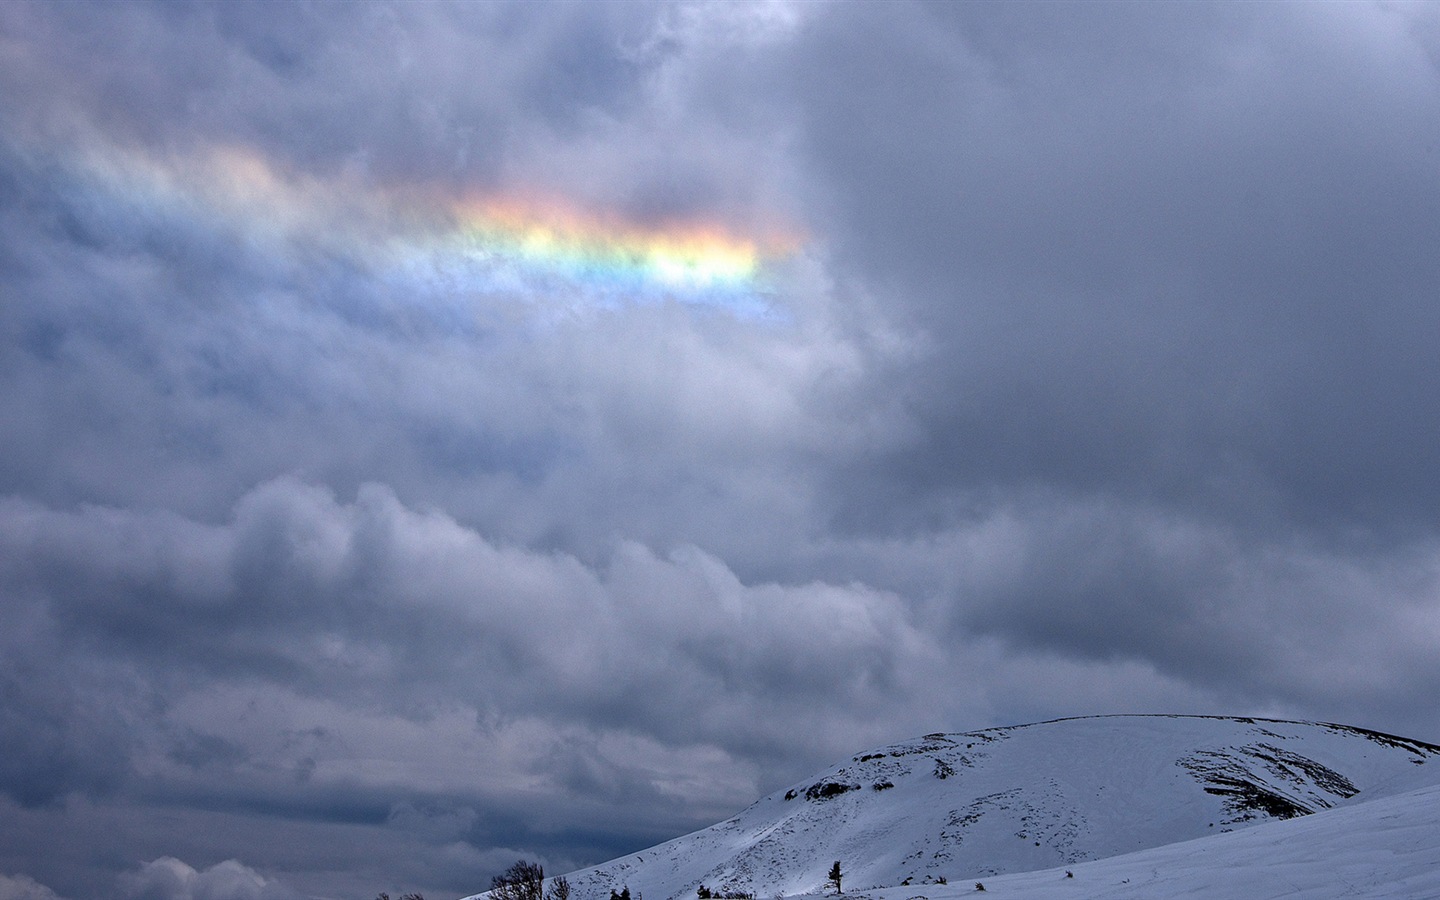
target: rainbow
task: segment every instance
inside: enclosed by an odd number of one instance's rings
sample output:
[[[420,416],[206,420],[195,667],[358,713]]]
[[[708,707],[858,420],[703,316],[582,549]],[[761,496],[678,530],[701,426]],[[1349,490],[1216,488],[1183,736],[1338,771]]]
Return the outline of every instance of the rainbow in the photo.
[[[77,154],[71,167],[90,188],[143,215],[202,220],[238,230],[246,241],[283,248],[298,243],[317,245],[363,265],[389,283],[409,280],[432,292],[540,297],[547,294],[608,304],[670,300],[756,311],[773,291],[766,277],[775,264],[794,253],[800,242],[789,236],[750,237],[715,222],[680,221],[653,228],[558,201],[515,196],[450,196],[435,187],[419,184],[372,184],[355,175],[320,176],[292,171],[246,148],[212,147],[183,156],[160,156],[105,145]]]
[[[552,203],[547,209],[510,201],[489,201],[459,207],[457,238],[461,251],[491,254],[525,265],[562,273],[576,280],[606,279],[652,283],[678,290],[703,290],[713,288],[740,288],[754,283],[764,254],[757,242],[734,237],[713,226],[683,224],[667,230],[649,230],[586,216]]]

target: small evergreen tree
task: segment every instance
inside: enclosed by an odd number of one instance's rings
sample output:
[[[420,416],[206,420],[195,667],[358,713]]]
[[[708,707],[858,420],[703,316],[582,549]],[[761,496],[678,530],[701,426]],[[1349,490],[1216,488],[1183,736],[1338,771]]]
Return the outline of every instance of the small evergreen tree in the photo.
[[[841,863],[837,860],[833,864],[827,877],[828,882],[833,885],[836,891],[837,895],[843,892],[841,886],[842,878]]]

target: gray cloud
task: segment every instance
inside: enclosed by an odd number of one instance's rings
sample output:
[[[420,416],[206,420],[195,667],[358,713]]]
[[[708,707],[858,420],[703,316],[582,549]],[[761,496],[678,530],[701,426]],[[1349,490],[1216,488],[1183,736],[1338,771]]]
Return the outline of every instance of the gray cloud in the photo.
[[[1426,473],[1436,463],[1424,431],[1436,362],[1417,336],[1433,331],[1434,185],[1416,179],[1435,150],[1433,72],[1421,41],[1389,14],[1367,6],[1319,17],[1298,7],[1207,9],[1186,5],[1138,15],[1122,28],[1066,5],[1023,20],[931,6],[849,8],[825,19],[801,55],[811,160],[829,178],[843,255],[935,343],[931,353],[895,374],[919,438],[882,455],[855,480],[897,490],[902,502],[1003,485],[1040,484],[1158,499],[1233,517],[1279,518],[1305,528],[1432,528]]]
[[[1317,702],[1358,715],[1438,680],[1425,636],[1409,630],[1434,615],[1435,549],[1419,547],[1385,560],[1347,562],[1300,549],[1235,547],[1227,534],[1141,510],[1034,503],[928,546],[930,573],[962,602],[928,606],[856,583],[744,584],[717,558],[691,546],[663,556],[629,541],[600,563],[494,543],[438,511],[407,509],[386,489],[372,484],[346,503],[325,489],[285,478],[256,488],[220,525],[95,507],[64,513],[13,500],[0,509],[0,549],[8,595],[26,598],[62,663],[81,658],[102,672],[143,671],[143,683],[122,690],[99,679],[82,686],[88,700],[129,726],[126,741],[112,745],[104,716],[68,718],[70,730],[34,754],[105,746],[115,758],[109,791],[142,802],[387,829],[442,846],[458,840],[482,847],[534,828],[535,847],[551,846],[542,833],[609,810],[612,832],[660,838],[646,822],[680,802],[701,825],[802,766],[817,765],[902,720],[917,728],[939,709],[982,711],[1003,692],[975,678],[1062,671],[1052,655],[1079,657],[1101,668],[1134,666],[1122,681],[1170,678],[1159,694],[1212,706],[1229,695],[1293,710]],[[82,759],[54,777],[49,796],[95,793],[96,763]],[[51,708],[44,684],[16,683],[19,710]],[[936,697],[925,683],[972,685],[953,698]],[[986,646],[990,634],[1026,649],[1018,656]],[[1208,701],[1176,689],[1187,683],[1211,692]],[[1370,604],[1376,594],[1394,598],[1384,610]],[[44,771],[34,759],[16,771]]]
[[[1007,512],[1004,564],[984,574],[985,560],[972,559],[973,599],[958,627],[1005,636],[1024,646],[1099,660],[1121,658],[1144,660],[1184,681],[1207,684],[1223,694],[1251,692],[1300,704],[1326,702],[1360,716],[1363,704],[1411,695],[1411,682],[1429,683],[1440,673],[1426,648],[1430,635],[1406,635],[1414,623],[1434,617],[1438,551],[1433,541],[1384,554],[1342,557],[1323,547],[1298,543],[1243,544],[1234,532],[1195,520],[1179,520],[1165,511],[1112,504],[1035,504]]]
[[[2,587],[52,650],[47,680],[15,678],[11,686],[15,738],[10,793],[23,804],[107,789],[127,798],[239,813],[394,827],[439,840],[415,810],[434,809],[466,838],[496,841],[495,826],[561,828],[590,809],[628,808],[608,826],[612,834],[638,828],[649,840],[679,802],[693,825],[721,815],[756,792],[757,764],[796,751],[790,735],[799,728],[834,754],[885,704],[903,700],[915,663],[935,654],[895,596],[861,586],[742,584],[719,560],[691,547],[663,556],[629,542],[594,569],[567,555],[496,545],[439,512],[408,510],[387,489],[369,485],[345,505],[324,489],[281,479],[243,497],[228,524],[206,525],[165,513],[137,513],[94,507],[64,513],[13,500],[0,509],[0,558],[7,560]],[[98,672],[94,680],[63,676],[73,661]],[[851,708],[848,726],[835,718],[835,708]],[[464,809],[486,809],[483,824]]]
[[[265,878],[236,860],[227,860],[200,871],[173,857],[164,857],[144,864],[138,871],[121,875],[120,882],[123,896],[132,900],[289,900],[301,896],[280,883]]]
[[[220,863],[201,872],[174,858],[166,857],[144,864],[136,873],[126,873],[120,880],[124,896],[138,900],[199,900],[203,898],[243,898],[250,900],[297,896],[287,891],[277,891],[263,877],[234,860]]]
[[[798,717],[829,717],[815,696],[840,694],[862,709],[889,696],[903,658],[924,648],[899,598],[858,585],[743,585],[720,560],[691,547],[663,557],[638,544],[624,543],[596,570],[569,556],[495,545],[442,513],[407,510],[387,488],[364,486],[353,504],[340,504],[330,492],[291,480],[268,483],[241,500],[229,525],[206,526],[163,513],[137,514],[94,508],[63,514],[12,502],[0,517],[11,584],[21,585],[48,614],[49,626],[63,643],[165,666],[194,687],[199,679],[261,678],[334,700],[352,692],[405,709],[452,697],[507,715],[563,712],[594,724],[636,728],[667,739],[781,742]],[[187,741],[180,754],[226,758],[226,745]],[[754,720],[752,702],[775,703],[774,716]],[[724,689],[714,706],[696,709],[692,697],[713,695]],[[378,682],[389,696],[370,696]]]
[[[4,900],[60,900],[59,895],[44,885],[25,875],[11,876],[0,875],[0,897]]]
[[[562,4],[465,7],[438,3],[384,5],[349,11],[336,2],[296,3],[276,9],[262,3],[185,3],[141,3],[118,10],[102,4],[78,4],[55,10],[8,9],[3,25],[15,38],[7,43],[7,80],[26,92],[6,105],[38,127],[65,131],[95,126],[144,142],[184,146],[201,139],[262,145],[300,166],[317,167],[358,166],[379,176],[422,175],[451,186],[496,177],[519,130],[530,127],[570,129],[577,115],[623,104],[640,72],[622,56],[619,41],[642,32],[649,8],[636,4]]]

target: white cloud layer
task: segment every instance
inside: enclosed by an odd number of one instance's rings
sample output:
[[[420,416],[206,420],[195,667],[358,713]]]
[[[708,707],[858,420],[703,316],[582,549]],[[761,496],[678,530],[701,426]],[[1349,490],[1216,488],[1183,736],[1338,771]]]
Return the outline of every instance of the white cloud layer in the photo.
[[[163,857],[143,864],[137,872],[123,874],[119,880],[123,896],[129,900],[290,900],[300,896],[274,880],[268,880],[236,860],[227,860],[200,871],[173,857]]]

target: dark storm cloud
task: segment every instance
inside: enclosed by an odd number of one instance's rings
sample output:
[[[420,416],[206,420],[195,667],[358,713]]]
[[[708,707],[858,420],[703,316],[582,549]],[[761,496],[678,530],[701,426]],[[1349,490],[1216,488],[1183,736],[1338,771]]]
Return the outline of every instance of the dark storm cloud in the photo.
[[[957,622],[1026,647],[1091,659],[1135,658],[1216,689],[1359,708],[1336,681],[1321,675],[1325,653],[1403,697],[1411,679],[1432,683],[1436,664],[1424,650],[1386,676],[1370,664],[1418,607],[1433,615],[1437,383],[1440,365],[1427,336],[1436,333],[1440,195],[1434,175],[1439,139],[1433,33],[1395,12],[1366,7],[1188,5],[1007,8],[919,4],[842,6],[810,23],[795,60],[807,150],[833,222],[837,261],[921,336],[925,350],[870,383],[895,410],[896,431],[856,462],[836,468],[835,524],[860,534],[943,532],[951,524],[1020,516],[1023,565],[956,604]]]
[[[1428,8],[1272,5],[720,4],[168,4],[0,6],[0,745],[0,896],[255,897],[470,893],[522,854],[561,872],[636,849],[724,817],[758,794],[871,744],[930,731],[1096,712],[1171,711],[1300,715],[1434,738],[1437,662],[1436,377],[1440,25]],[[735,228],[803,233],[796,255],[771,272],[772,316],[662,302],[586,306],[583,296],[478,296],[459,282],[403,280],[348,243],[343,214],[283,220],[306,190],[377,192],[400,182],[448,191],[538,190],[651,224],[694,215]],[[261,171],[235,195],[207,191],[205,156],[222,149]]]
[[[1437,547],[1433,540],[1390,552],[1347,557],[1299,543],[1249,543],[1234,531],[1154,507],[1140,508],[1116,502],[1059,502],[1036,500],[1005,512],[1011,523],[1004,561],[987,574],[984,558],[970,561],[972,603],[957,612],[957,631],[1000,635],[1030,649],[1064,653],[1095,660],[1139,659],[1186,682],[1209,685],[1226,694],[1282,698],[1295,703],[1325,702],[1359,716],[1368,702],[1414,696],[1412,682],[1431,684],[1440,673],[1440,665],[1428,648],[1431,635],[1409,633],[1415,622],[1427,620],[1436,613]]]
[[[1160,500],[1227,517],[1281,519],[1302,528],[1400,530],[1434,527],[1436,444],[1429,437],[1437,363],[1425,337],[1440,323],[1431,295],[1440,273],[1434,254],[1440,198],[1432,173],[1440,140],[1432,65],[1402,20],[1369,7],[1157,5],[1098,10],[1051,3],[1026,11],[938,5],[846,6],[819,21],[800,61],[809,158],[827,177],[843,259],[936,344],[918,366],[897,372],[918,435],[857,474],[866,510],[888,490],[906,506],[958,492],[1034,484]]]
[[[108,705],[120,692],[73,673],[68,676],[55,672],[51,647],[39,634],[13,634],[5,641],[6,667],[0,678],[0,740],[7,749],[0,764],[0,789],[25,807],[52,802],[75,790],[104,794],[113,791],[127,773],[130,738],[125,721]]]
[[[203,525],[166,513],[136,513],[88,506],[66,514],[11,500],[0,511],[0,557],[13,620],[35,622],[28,644],[44,639],[46,678],[37,678],[13,656],[4,723],[11,748],[0,786],[22,805],[102,795],[214,812],[417,831],[417,809],[439,807],[420,836],[495,847],[519,839],[564,861],[577,849],[552,835],[617,854],[632,840],[658,840],[678,798],[705,820],[722,815],[755,788],[745,760],[788,753],[793,728],[833,740],[906,692],[907,672],[930,652],[897,598],[861,587],[743,585],[717,560],[691,548],[664,560],[639,545],[622,545],[600,571],[569,557],[494,545],[440,513],[408,511],[383,487],[365,487],[352,505],[295,481],[279,481],[245,496],[228,525]],[[608,818],[607,838],[573,833],[567,824],[596,816]],[[830,697],[855,711],[848,728],[835,719]],[[458,809],[441,839],[434,832],[447,807]],[[482,877],[473,858],[466,878]]]

